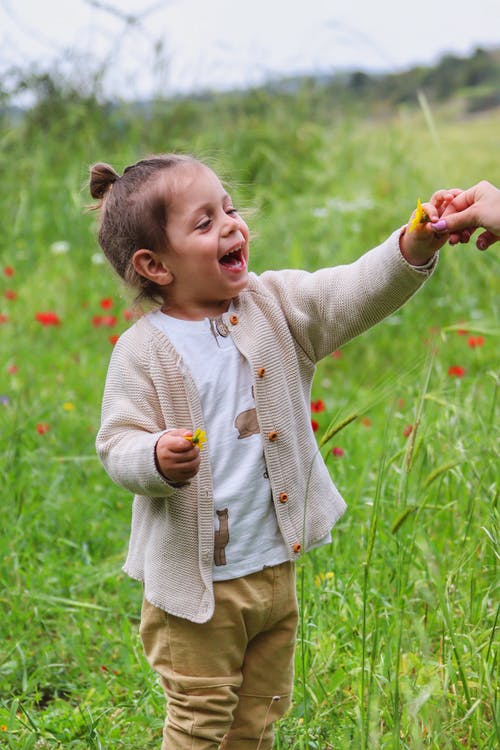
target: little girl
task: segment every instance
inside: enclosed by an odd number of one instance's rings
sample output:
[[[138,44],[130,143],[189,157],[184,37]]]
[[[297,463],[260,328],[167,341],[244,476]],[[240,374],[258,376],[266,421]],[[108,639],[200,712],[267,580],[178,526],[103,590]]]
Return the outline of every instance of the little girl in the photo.
[[[124,571],[144,584],[144,596],[140,630],[147,658],[160,677],[168,700],[162,750],[271,750],[274,723],[290,706],[297,618],[294,563],[306,551],[329,541],[331,529],[346,508],[319,453],[309,417],[311,384],[317,362],[403,305],[433,272],[436,252],[449,235],[434,233],[428,222],[401,229],[352,264],[310,272],[294,270],[268,271],[259,276],[249,272],[249,230],[214,171],[192,157],[168,154],[142,159],[119,175],[106,163],[91,168],[90,190],[101,212],[99,242],[114,269],[137,293],[137,299],[155,306],[122,335],[114,348],[106,381],[97,449],[109,477],[135,495],[129,549]],[[440,190],[424,208],[433,222],[453,195]]]

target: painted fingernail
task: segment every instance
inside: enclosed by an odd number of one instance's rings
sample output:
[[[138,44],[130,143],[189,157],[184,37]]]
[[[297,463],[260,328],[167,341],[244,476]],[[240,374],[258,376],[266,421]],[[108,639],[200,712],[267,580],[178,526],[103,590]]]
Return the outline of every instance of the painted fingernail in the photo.
[[[431,224],[432,229],[439,232],[444,231],[447,229],[447,223],[445,219],[441,219],[436,222]]]

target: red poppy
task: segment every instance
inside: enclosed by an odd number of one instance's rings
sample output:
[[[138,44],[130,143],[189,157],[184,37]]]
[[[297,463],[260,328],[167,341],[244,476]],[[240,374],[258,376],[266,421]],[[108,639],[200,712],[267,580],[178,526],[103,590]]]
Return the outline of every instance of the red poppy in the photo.
[[[37,423],[36,428],[38,434],[43,435],[49,432],[51,426],[47,423]]]
[[[59,317],[55,312],[48,311],[46,312],[37,312],[34,318],[44,326],[52,326],[59,325],[61,321]]]
[[[311,422],[312,428],[315,433],[319,428],[319,424],[316,420],[312,419]]]
[[[361,418],[361,424],[366,427],[368,428],[372,426],[372,421],[368,416],[367,418],[366,416]]]
[[[97,315],[92,317],[92,325],[95,327],[105,326],[112,327],[117,324],[117,317],[112,315],[105,315],[103,316]]]
[[[342,356],[342,351],[340,350],[335,350],[331,355],[332,358],[336,359],[340,359]]]
[[[5,275],[9,277],[12,277],[14,274],[14,269],[10,266],[5,266],[3,270]]]
[[[311,411],[314,413],[320,413],[324,411],[325,411],[325,406],[324,401],[320,399],[315,401],[311,402]]]
[[[133,311],[128,309],[125,309],[123,312],[123,316],[125,320],[129,321],[133,319],[134,315]]]
[[[345,451],[340,447],[338,446],[336,446],[332,448],[331,452],[333,456],[337,457],[341,457],[345,455]]]
[[[484,337],[480,335],[476,336],[471,336],[469,337],[467,342],[469,346],[469,347],[473,348],[480,347],[484,345]]]
[[[464,336],[468,335],[469,333],[469,331],[468,330],[464,328],[459,328],[461,329],[457,329],[457,335]]]
[[[113,305],[113,300],[110,298],[104,298],[100,301],[100,305],[102,309],[111,309]]]
[[[8,316],[4,314],[0,313],[0,324],[4,324],[4,323],[8,322]]]
[[[448,368],[448,375],[454,377],[460,378],[464,376],[466,371],[465,368],[459,365],[453,365]]]
[[[9,300],[14,300],[16,299],[18,295],[16,294],[18,293],[13,290],[5,290],[4,293],[4,297]]]
[[[16,374],[18,371],[18,366],[14,364],[12,364],[8,366],[7,370],[9,374]]]
[[[403,430],[403,436],[406,438],[410,436],[413,431],[413,424],[409,424],[405,426]]]
[[[119,338],[119,335],[115,334],[110,336],[109,337],[109,342],[113,345],[115,345],[117,342]]]

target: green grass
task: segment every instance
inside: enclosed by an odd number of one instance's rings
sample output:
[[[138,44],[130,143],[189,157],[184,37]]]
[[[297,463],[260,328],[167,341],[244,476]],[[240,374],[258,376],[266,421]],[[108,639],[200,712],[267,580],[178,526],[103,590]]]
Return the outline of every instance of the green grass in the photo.
[[[0,287],[1,340],[0,433],[2,523],[0,533],[0,747],[18,750],[49,748],[158,748],[164,713],[163,693],[143,657],[138,634],[141,588],[120,572],[128,538],[131,498],[108,480],[93,452],[103,383],[112,346],[109,337],[126,329],[127,296],[105,266],[96,263],[95,217],[82,211],[89,198],[82,189],[88,163],[103,159],[120,168],[149,152],[176,148],[207,156],[231,179],[238,204],[251,209],[253,270],[291,266],[310,268],[352,260],[407,220],[418,196],[425,200],[438,187],[467,186],[484,177],[500,185],[498,152],[499,113],[466,120],[447,110],[432,113],[432,127],[420,111],[401,110],[382,122],[338,116],[327,129],[303,113],[301,121],[281,104],[258,119],[221,111],[177,129],[158,112],[148,124],[119,113],[89,117],[70,108],[67,120],[2,129],[0,203],[3,220]],[[294,706],[278,727],[276,745],[279,750],[411,748],[491,748],[498,747],[498,417],[498,248],[481,255],[472,246],[443,249],[435,278],[400,312],[320,364],[312,398],[324,400],[325,411],[313,415],[319,422],[318,437],[332,433],[321,449],[350,508],[334,530],[331,544],[304,557],[297,567],[301,613]],[[38,311],[56,311],[61,324],[44,327],[34,319]],[[101,315],[117,316],[115,325],[94,327],[92,318]],[[56,254],[50,247],[59,240],[69,243],[69,252]],[[464,367],[463,378],[448,375],[451,366]],[[100,307],[103,298],[114,301],[111,310]]]

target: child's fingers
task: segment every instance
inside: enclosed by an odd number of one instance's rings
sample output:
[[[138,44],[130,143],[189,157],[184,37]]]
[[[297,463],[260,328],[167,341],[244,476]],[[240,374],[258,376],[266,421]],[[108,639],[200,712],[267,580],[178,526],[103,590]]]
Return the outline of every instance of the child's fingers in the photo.
[[[171,440],[169,447],[172,453],[186,455],[196,455],[199,451],[199,447],[191,442],[187,435],[180,437],[176,437]]]
[[[187,430],[171,430],[161,436],[158,442],[158,448],[166,453],[169,452],[176,455],[183,454],[187,457],[188,454],[196,457],[198,448],[194,445],[193,445],[190,439],[186,439],[193,434]]]
[[[429,202],[430,203],[439,208],[443,208],[453,201],[455,197],[463,192],[460,188],[452,188],[450,189],[442,189],[435,192],[432,196]]]

